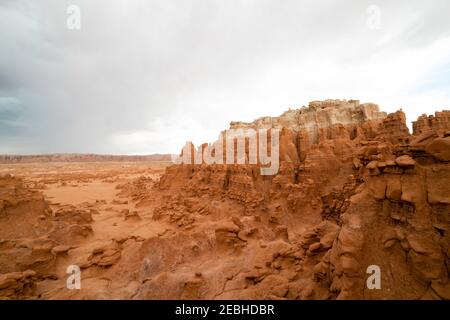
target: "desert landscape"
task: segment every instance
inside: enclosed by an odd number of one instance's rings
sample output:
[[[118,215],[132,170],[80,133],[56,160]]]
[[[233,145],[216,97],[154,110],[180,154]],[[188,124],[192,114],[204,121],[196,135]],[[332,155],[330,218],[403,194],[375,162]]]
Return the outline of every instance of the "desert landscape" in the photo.
[[[264,117],[251,122],[231,122],[229,130],[252,129],[279,130],[279,171],[274,175],[261,175],[262,163],[249,164],[249,147],[245,148],[245,164],[208,164],[204,159],[195,164],[173,164],[169,155],[143,156],[50,155],[46,156],[0,156],[0,298],[7,299],[290,299],[313,300],[340,299],[450,299],[450,111],[444,110],[433,115],[421,115],[413,124],[410,133],[403,111],[387,114],[374,103],[361,103],[357,100],[326,100],[310,102],[308,106],[289,110],[278,117]],[[68,287],[69,266],[77,266],[81,271],[81,288]],[[380,272],[382,285],[378,288],[368,288],[369,266],[376,266]],[[223,149],[236,151],[237,138],[232,145],[225,145]],[[201,155],[208,144],[199,147]],[[194,145],[186,144],[194,152]]]

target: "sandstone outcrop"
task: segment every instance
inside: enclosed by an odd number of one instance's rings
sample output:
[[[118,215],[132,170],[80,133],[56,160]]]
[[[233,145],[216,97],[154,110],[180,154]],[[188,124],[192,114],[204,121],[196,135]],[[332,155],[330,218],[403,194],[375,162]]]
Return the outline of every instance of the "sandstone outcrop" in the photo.
[[[78,209],[72,206],[62,207],[56,211],[52,210],[40,191],[32,190],[25,186],[22,179],[10,175],[0,176],[0,297],[17,299],[35,296],[35,284],[45,280],[58,279],[54,276],[58,259],[67,254],[74,244],[92,234],[92,229],[90,225],[92,221],[91,213],[87,210]]]
[[[66,174],[58,178],[43,176],[37,181],[26,181],[10,175],[0,177],[0,297],[12,299],[34,298],[47,299],[323,299],[450,299],[450,197],[449,130],[448,111],[438,112],[433,117],[421,116],[413,125],[413,133],[409,133],[402,110],[387,115],[374,104],[361,104],[357,101],[326,100],[311,102],[308,107],[288,111],[279,117],[260,118],[250,123],[232,122],[229,129],[268,129],[279,132],[279,168],[274,175],[262,175],[260,169],[266,165],[260,161],[251,161],[250,137],[246,137],[242,163],[210,163],[203,157],[210,144],[201,145],[202,156],[196,160],[194,144],[188,143],[183,152],[191,152],[191,163],[171,164],[160,178],[153,176],[149,170],[129,170],[130,177],[125,179],[119,171],[110,171],[94,176],[86,173]],[[95,177],[102,199],[76,204],[49,203],[43,195],[49,185],[58,185],[52,194],[61,195],[63,190],[81,189]],[[70,264],[79,265],[83,274],[82,290],[68,290],[65,286],[65,267]],[[237,139],[213,150],[213,157],[232,150],[233,159],[238,160]],[[380,270],[381,287],[372,289],[366,284],[372,270]],[[268,153],[276,152],[269,140]],[[109,193],[113,194],[107,201],[102,196]]]
[[[421,117],[414,124],[414,133],[410,135],[402,110],[386,115],[373,104],[361,104],[357,101],[326,100],[322,102],[311,102],[308,107],[288,111],[278,118],[264,117],[250,123],[232,122],[229,129],[280,129],[280,169],[274,177],[259,175],[258,164],[182,164],[169,167],[154,188],[167,193],[154,213],[154,219],[170,221],[185,234],[205,233],[196,245],[200,257],[209,263],[203,266],[200,278],[180,273],[160,275],[144,285],[139,296],[156,298],[151,292],[160,291],[164,283],[169,283],[169,289],[179,293],[175,298],[183,298],[183,282],[192,292],[191,298],[359,299],[448,299],[450,294],[449,267],[450,190],[444,181],[449,181],[448,134],[450,127],[447,111],[438,112],[435,117]],[[374,265],[381,269],[381,290],[370,290],[366,285],[368,267]],[[206,221],[229,221],[221,227],[211,227],[210,234],[202,227]]]

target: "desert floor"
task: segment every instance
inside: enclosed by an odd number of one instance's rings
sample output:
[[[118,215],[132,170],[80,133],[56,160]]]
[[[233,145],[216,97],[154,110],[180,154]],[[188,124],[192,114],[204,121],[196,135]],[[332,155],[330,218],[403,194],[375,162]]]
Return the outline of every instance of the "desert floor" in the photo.
[[[68,206],[94,211],[92,224],[93,236],[77,242],[65,259],[58,259],[57,271],[58,281],[46,281],[40,282],[41,298],[69,298],[64,291],[68,276],[66,272],[67,266],[83,261],[97,248],[106,246],[113,239],[134,237],[143,239],[156,236],[162,231],[170,229],[170,225],[151,219],[152,203],[148,202],[145,206],[135,207],[136,202],[124,190],[128,184],[140,178],[156,181],[170,163],[166,162],[77,162],[60,163],[0,164],[0,175],[10,174],[22,178],[27,187],[41,191],[48,202],[53,213]],[[83,279],[83,298],[101,298],[101,293],[112,279],[103,279],[93,278],[91,282],[87,279]],[[137,213],[140,219],[123,219],[127,212],[132,212],[131,216]]]

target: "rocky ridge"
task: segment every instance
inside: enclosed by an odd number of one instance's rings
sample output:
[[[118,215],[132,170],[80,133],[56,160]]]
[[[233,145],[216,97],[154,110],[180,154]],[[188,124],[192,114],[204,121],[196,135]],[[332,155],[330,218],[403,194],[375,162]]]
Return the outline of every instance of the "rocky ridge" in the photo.
[[[222,221],[211,224],[209,228],[216,247],[212,250],[199,246],[200,253],[213,257],[220,252],[221,262],[217,267],[223,279],[205,275],[196,290],[200,298],[359,299],[448,299],[450,294],[449,269],[450,188],[444,183],[450,179],[449,111],[443,111],[429,117],[422,116],[414,124],[414,133],[409,134],[402,110],[386,116],[375,104],[361,104],[357,101],[327,100],[323,102],[313,102],[306,108],[288,111],[278,118],[261,118],[251,123],[231,122],[230,129],[281,128],[280,145],[280,170],[276,176],[261,176],[256,169],[259,165],[184,164],[169,167],[159,183],[159,189],[171,192],[155,212],[154,219],[167,219],[182,229],[200,232],[202,221]],[[379,290],[369,290],[366,285],[367,268],[372,265],[380,266],[383,287]],[[220,292],[214,296],[207,293],[217,281],[225,283]],[[147,288],[147,292],[161,284],[155,279]]]
[[[171,161],[171,156],[167,154],[138,155],[109,155],[87,154],[70,154],[62,153],[60,154],[34,155],[0,155],[0,163],[8,164],[11,163],[37,163],[60,162],[92,162],[115,161]]]
[[[262,164],[181,164],[168,167],[160,179],[135,173],[127,182],[116,185],[118,196],[127,200],[115,199],[102,205],[101,215],[90,202],[84,206],[59,205],[51,210],[41,191],[12,176],[2,176],[0,182],[0,298],[151,299],[450,299],[450,202],[449,111],[438,112],[433,116],[422,116],[413,125],[413,133],[409,133],[402,110],[384,115],[375,104],[360,104],[356,101],[327,100],[313,103],[307,108],[289,111],[278,118],[263,118],[251,123],[231,123],[230,128],[280,128],[280,168],[276,175],[262,176],[259,170]],[[129,228],[157,229],[157,233],[128,234],[120,236],[104,236],[100,246],[86,246],[107,224],[102,224],[93,231],[90,226],[112,215]],[[82,291],[70,291],[65,288],[65,279],[55,271],[76,262],[82,270]],[[381,289],[369,289],[366,284],[369,267],[378,266],[381,276]],[[83,252],[82,256],[74,255],[77,250]]]

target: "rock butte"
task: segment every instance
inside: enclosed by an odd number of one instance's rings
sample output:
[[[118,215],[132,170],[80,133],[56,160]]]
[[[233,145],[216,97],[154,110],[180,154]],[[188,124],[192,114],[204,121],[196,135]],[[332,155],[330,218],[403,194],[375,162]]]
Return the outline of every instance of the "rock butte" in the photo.
[[[159,178],[149,178],[143,171],[116,186],[121,200],[93,204],[91,208],[62,205],[52,209],[43,192],[30,187],[22,179],[4,175],[0,181],[0,296],[9,298],[176,299],[450,299],[450,241],[450,111],[437,112],[434,116],[421,115],[413,125],[413,134],[409,133],[402,110],[387,115],[374,104],[361,104],[357,101],[326,100],[311,102],[308,107],[288,111],[276,118],[264,117],[250,123],[232,122],[230,128],[280,128],[280,170],[276,176],[260,176],[257,165],[184,164],[168,166]],[[83,271],[82,290],[74,291],[64,289],[65,277],[58,267],[82,258],[80,265]],[[117,228],[130,228],[120,236],[111,231],[103,237],[110,240],[95,248],[86,245],[107,232],[95,226],[112,214],[117,215]],[[381,289],[367,289],[367,269],[370,265],[379,265],[381,273]],[[119,175],[101,177],[108,183],[122,181]],[[157,230],[152,233],[137,233],[137,230]]]

